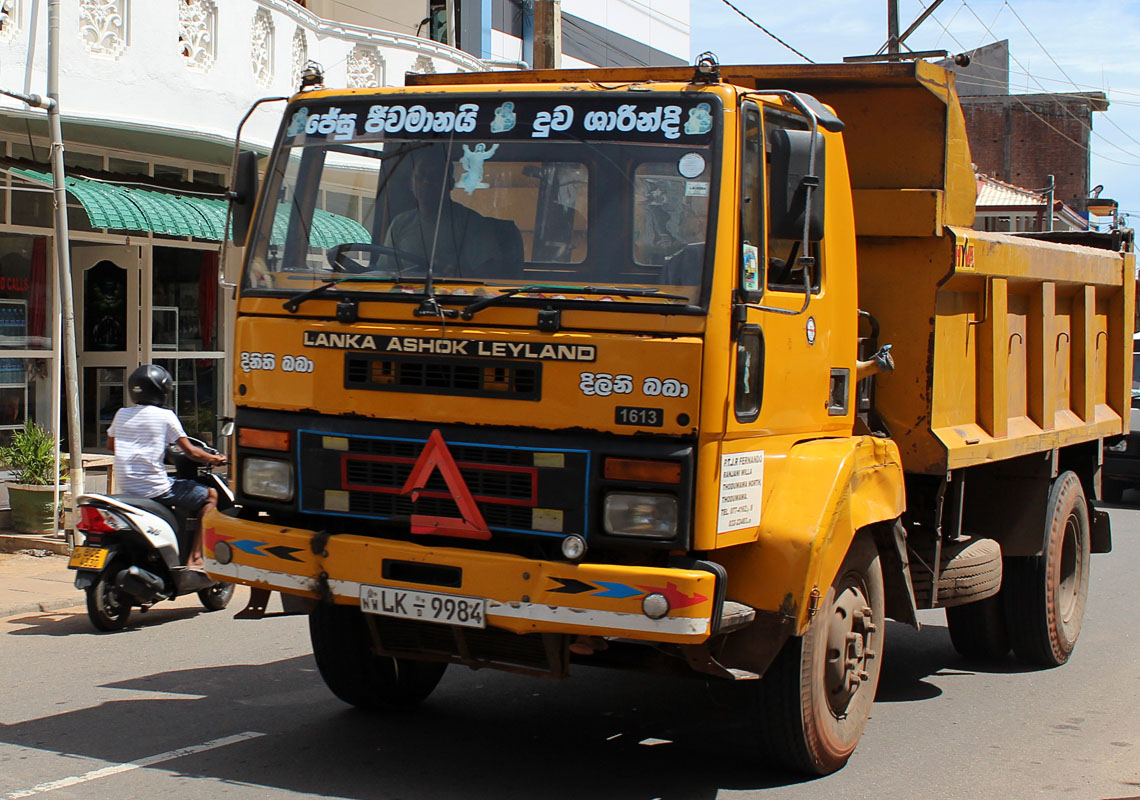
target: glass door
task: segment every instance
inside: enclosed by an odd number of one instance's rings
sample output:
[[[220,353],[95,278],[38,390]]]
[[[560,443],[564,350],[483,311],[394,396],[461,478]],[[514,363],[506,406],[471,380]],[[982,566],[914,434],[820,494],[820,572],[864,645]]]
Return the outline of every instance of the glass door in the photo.
[[[141,255],[139,247],[123,245],[92,245],[75,243],[70,250],[76,302],[75,307],[83,449],[104,449],[107,431],[116,411],[126,403],[125,379],[140,362],[139,288]]]
[[[218,418],[222,408],[221,390],[224,355],[222,335],[219,329],[218,256],[217,251],[155,246],[150,274],[149,310],[151,322],[150,360],[166,368],[175,379],[175,393],[168,403],[178,416],[187,434],[213,445],[218,441],[220,424]]]

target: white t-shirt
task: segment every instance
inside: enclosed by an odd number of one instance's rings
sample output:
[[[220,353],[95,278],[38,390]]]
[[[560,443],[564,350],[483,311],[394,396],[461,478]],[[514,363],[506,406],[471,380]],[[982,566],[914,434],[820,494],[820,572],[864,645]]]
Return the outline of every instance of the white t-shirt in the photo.
[[[120,491],[124,494],[153,498],[166,493],[172,484],[163,462],[165,446],[187,435],[176,415],[169,409],[148,404],[122,408],[116,413],[107,435],[114,438],[114,471]]]

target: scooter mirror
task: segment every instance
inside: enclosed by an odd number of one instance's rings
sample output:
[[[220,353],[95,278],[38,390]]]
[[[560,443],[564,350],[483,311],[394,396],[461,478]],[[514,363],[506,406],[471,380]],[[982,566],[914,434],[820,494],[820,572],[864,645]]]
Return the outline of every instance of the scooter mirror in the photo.
[[[221,437],[229,437],[233,435],[235,427],[233,421],[228,421],[221,427]]]

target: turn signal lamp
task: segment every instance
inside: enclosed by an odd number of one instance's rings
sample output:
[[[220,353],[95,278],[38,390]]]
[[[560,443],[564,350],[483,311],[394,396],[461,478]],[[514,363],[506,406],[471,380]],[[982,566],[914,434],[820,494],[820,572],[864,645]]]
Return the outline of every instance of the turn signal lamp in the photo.
[[[266,450],[289,451],[291,442],[291,434],[287,431],[268,430],[248,428],[239,428],[237,438],[238,446]]]
[[[604,465],[604,475],[606,479],[628,481],[670,484],[680,484],[682,471],[680,462],[616,458],[606,458]]]

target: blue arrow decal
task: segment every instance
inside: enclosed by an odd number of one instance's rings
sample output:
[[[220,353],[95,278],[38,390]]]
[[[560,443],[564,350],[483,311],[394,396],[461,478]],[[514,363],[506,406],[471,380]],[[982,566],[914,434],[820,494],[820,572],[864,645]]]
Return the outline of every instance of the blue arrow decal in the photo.
[[[595,597],[617,598],[618,599],[632,597],[645,593],[639,589],[624,584],[602,581],[594,581],[598,584],[607,588],[607,591],[594,594]]]
[[[255,549],[268,543],[249,540],[235,540],[230,542],[231,546],[235,547],[243,552],[254,555],[266,557],[266,554]]]

